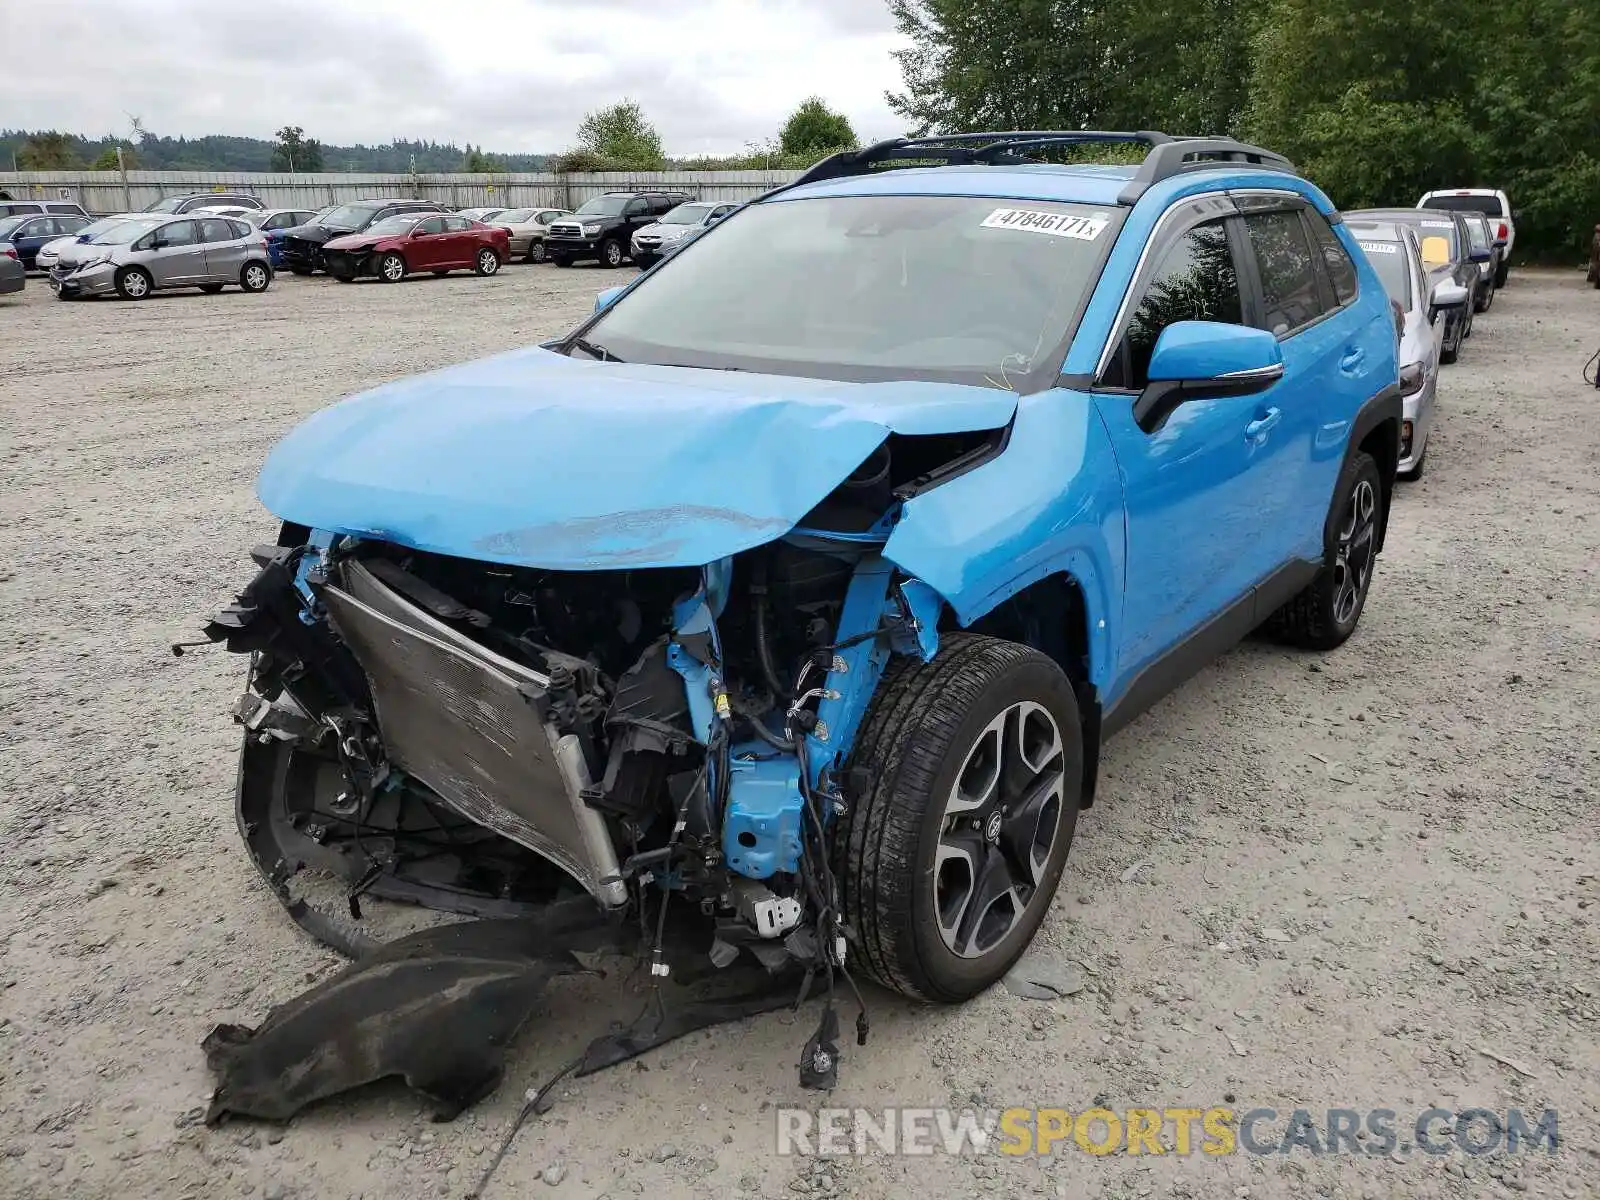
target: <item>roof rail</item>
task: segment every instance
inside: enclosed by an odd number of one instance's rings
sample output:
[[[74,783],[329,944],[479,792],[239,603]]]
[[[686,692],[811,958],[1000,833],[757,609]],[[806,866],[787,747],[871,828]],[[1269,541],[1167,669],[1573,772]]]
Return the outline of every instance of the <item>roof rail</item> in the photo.
[[[766,194],[771,195],[814,182],[866,174],[898,165],[1019,165],[1036,162],[1021,152],[1032,149],[1089,144],[1141,144],[1150,148],[1135,176],[1117,197],[1120,204],[1131,205],[1153,184],[1185,171],[1203,168],[1222,162],[1246,163],[1266,169],[1294,172],[1294,166],[1281,155],[1225,137],[1176,137],[1155,130],[1135,131],[1034,131],[980,132],[892,139],[858,150],[842,151],[819,161],[793,181]]]

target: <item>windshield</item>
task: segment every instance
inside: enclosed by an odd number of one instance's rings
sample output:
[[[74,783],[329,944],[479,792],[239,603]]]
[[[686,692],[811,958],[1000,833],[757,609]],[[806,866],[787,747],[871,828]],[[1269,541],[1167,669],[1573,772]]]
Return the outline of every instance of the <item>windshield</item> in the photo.
[[[660,218],[660,224],[691,225],[702,223],[712,210],[713,206],[706,204],[683,204],[676,207]]]
[[[1121,211],[1073,204],[961,197],[875,196],[790,200],[750,206],[724,221],[606,311],[584,336],[625,361],[730,368],[851,380],[928,379],[1009,388],[1037,387],[1058,362],[1077,315],[1122,220]]]
[[[373,223],[365,232],[374,235],[393,235],[407,233],[428,214],[421,213],[393,215]]]
[[[93,238],[93,245],[124,245],[132,242],[145,233],[164,224],[166,220],[159,218],[133,218],[114,225]]]
[[[514,209],[501,212],[495,219],[499,222],[513,224],[529,222],[539,210],[533,209]]]
[[[1503,216],[1503,210],[1499,199],[1492,195],[1444,195],[1435,193],[1429,196],[1423,207],[1440,210],[1481,213],[1496,218]]]
[[[93,222],[72,235],[83,241],[92,241],[101,234],[131,219],[136,220],[140,218],[130,218],[126,216],[116,216],[101,219]]]
[[[1358,243],[1376,272],[1387,294],[1408,312],[1412,305],[1410,275],[1405,248],[1401,243],[1389,240],[1376,240],[1366,237],[1353,230],[1357,237]]]
[[[13,216],[0,219],[0,241],[8,240],[11,233],[23,224],[27,217]]]
[[[1411,222],[1420,239],[1422,260],[1427,267],[1437,267],[1455,262],[1457,258],[1457,247],[1458,229],[1454,221],[1437,217],[1424,216]]]
[[[605,196],[597,197],[586,202],[575,212],[574,216],[613,216],[621,214],[632,197],[625,195],[619,196]]]
[[[372,206],[351,204],[338,207],[333,209],[317,219],[316,223],[324,227],[335,230],[354,231],[363,228],[371,219],[376,210]]]

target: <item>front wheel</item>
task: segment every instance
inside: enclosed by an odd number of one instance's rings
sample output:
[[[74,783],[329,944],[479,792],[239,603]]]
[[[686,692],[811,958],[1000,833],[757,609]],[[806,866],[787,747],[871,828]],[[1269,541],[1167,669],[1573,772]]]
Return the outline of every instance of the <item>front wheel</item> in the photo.
[[[118,294],[125,300],[142,300],[149,296],[153,288],[153,280],[149,273],[140,267],[126,267],[117,272],[114,283]]]
[[[1290,644],[1313,650],[1332,650],[1352,635],[1363,611],[1375,565],[1384,504],[1381,479],[1374,459],[1360,450],[1351,456],[1341,473],[1334,495],[1334,508],[1326,528],[1323,564],[1314,579],[1267,620],[1263,630]]]
[[[1462,322],[1458,320],[1453,322],[1455,333],[1453,340],[1449,335],[1451,326],[1447,324],[1446,333],[1446,340],[1441,348],[1440,359],[1442,364],[1454,364],[1458,358],[1463,338],[1462,331]]]
[[[1054,661],[1027,646],[989,637],[952,633],[931,663],[904,657],[891,663],[861,730],[851,766],[864,768],[872,784],[840,821],[834,842],[844,916],[860,937],[852,950],[879,983],[912,998],[938,1002],[962,1002],[998,981],[1027,948],[1047,913],[1065,865],[1079,809],[1083,770],[1082,730],[1073,686]]]
[[[531,264],[541,264],[548,260],[547,251],[543,240],[535,240],[530,243],[525,260]]]
[[[391,252],[383,255],[378,264],[378,275],[381,280],[387,283],[397,283],[403,280],[407,273],[407,266],[402,256],[397,253]]]
[[[257,293],[264,292],[270,284],[272,276],[270,268],[266,264],[259,262],[249,262],[241,269],[239,282],[242,289],[248,293]]]
[[[1502,263],[1500,267],[1496,271],[1494,280],[1496,288],[1505,286],[1509,275],[1509,263]]]
[[[620,267],[626,255],[623,245],[615,239],[606,239],[599,248],[599,259],[602,266],[609,269],[615,269]]]
[[[484,247],[478,252],[475,263],[475,272],[481,276],[492,276],[499,270],[501,262],[498,252],[491,247]]]

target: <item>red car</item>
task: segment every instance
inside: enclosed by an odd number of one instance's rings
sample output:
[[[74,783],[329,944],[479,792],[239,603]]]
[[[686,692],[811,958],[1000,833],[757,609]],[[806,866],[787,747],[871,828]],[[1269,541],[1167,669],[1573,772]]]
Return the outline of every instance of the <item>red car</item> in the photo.
[[[384,282],[397,283],[412,273],[426,270],[441,276],[454,269],[470,268],[485,276],[494,274],[509,257],[509,234],[504,228],[492,227],[456,214],[417,212],[398,214],[379,220],[362,232],[329,240],[321,249],[327,271],[342,282],[352,282],[360,275],[375,275]]]

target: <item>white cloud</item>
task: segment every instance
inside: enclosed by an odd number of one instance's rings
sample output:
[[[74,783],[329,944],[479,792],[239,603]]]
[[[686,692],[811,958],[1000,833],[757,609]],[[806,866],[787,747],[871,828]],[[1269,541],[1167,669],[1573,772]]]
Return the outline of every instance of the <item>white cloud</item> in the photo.
[[[882,97],[901,82],[890,52],[898,43],[883,0],[459,0],[451,5],[432,0],[75,0],[28,6],[28,55],[11,55],[0,77],[0,110],[12,127],[60,129],[92,135],[126,129],[132,112],[153,132],[171,136],[219,133],[266,137],[283,124],[296,124],[326,143],[385,143],[397,137],[469,142],[498,152],[551,152],[568,148],[584,112],[627,96],[638,101],[660,131],[669,154],[726,153],[771,136],[800,100],[816,93],[847,114],[862,138],[892,137],[902,129]]]

